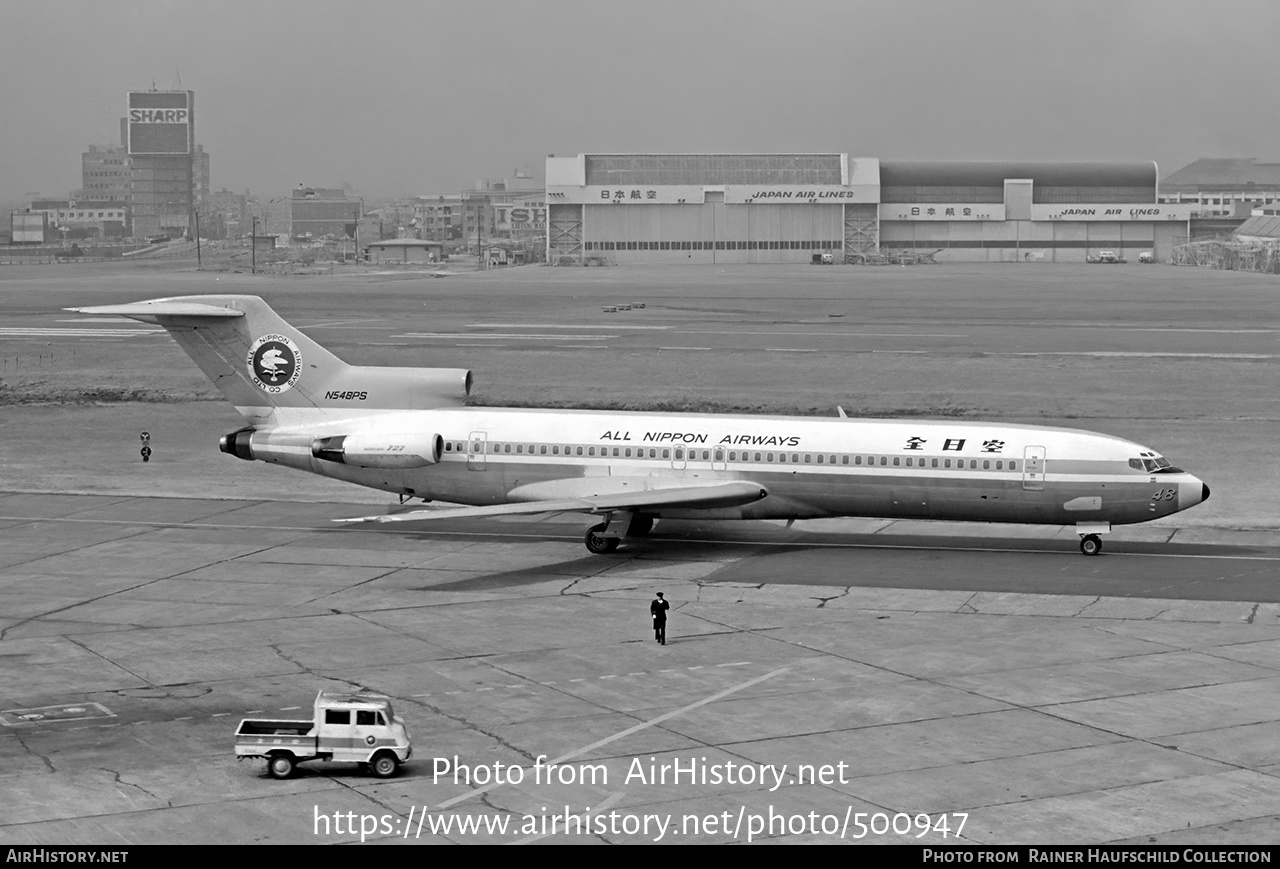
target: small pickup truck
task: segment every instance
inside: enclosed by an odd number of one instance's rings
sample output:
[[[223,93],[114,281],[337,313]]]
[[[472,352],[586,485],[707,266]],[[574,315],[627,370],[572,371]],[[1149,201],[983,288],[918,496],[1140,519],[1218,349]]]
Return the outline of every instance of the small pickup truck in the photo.
[[[313,760],[357,763],[365,765],[378,778],[389,778],[395,775],[400,765],[410,759],[412,752],[409,735],[403,721],[395,716],[389,698],[371,693],[320,691],[315,699],[313,720],[281,720],[243,719],[236,731],[235,751],[237,758],[262,758],[266,760],[268,774],[281,780],[292,775],[297,764]]]

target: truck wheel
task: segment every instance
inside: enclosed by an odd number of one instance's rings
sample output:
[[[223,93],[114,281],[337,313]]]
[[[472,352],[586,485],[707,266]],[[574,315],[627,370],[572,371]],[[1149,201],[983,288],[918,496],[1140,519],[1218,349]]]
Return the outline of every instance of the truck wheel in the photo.
[[[292,756],[285,754],[276,754],[268,758],[267,767],[269,773],[273,778],[280,779],[287,779],[292,775],[295,767],[294,760]]]
[[[383,753],[373,759],[371,766],[374,775],[379,778],[390,778],[394,776],[398,769],[398,760],[393,754]]]

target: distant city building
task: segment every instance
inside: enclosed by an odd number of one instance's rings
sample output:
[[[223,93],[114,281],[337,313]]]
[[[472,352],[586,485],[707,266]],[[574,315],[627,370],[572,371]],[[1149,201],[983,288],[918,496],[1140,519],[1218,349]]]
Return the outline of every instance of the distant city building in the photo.
[[[47,213],[41,212],[35,212],[28,210],[11,212],[11,219],[9,243],[16,244],[43,244],[50,239],[50,227]]]
[[[127,149],[122,145],[90,145],[89,150],[82,153],[82,182],[80,194],[77,198],[83,201],[109,201],[131,203],[131,170]]]
[[[360,223],[361,241],[397,238],[421,239],[444,242],[461,238],[462,196],[458,194],[409,197],[366,212]]]
[[[124,202],[78,202],[71,200],[34,200],[28,212],[34,214],[43,214],[47,217],[50,239],[56,239],[61,235],[68,239],[117,239],[126,236],[125,225],[127,210]]]
[[[210,157],[194,139],[194,94],[190,91],[150,91],[129,92],[127,96],[127,116],[120,120],[120,145],[92,145],[82,155],[82,183],[71,199],[78,203],[123,203],[125,207],[124,234],[145,237],[159,234],[180,235],[192,232],[194,211],[202,205],[210,190]]]
[[[514,193],[504,200],[500,199],[492,203],[494,215],[493,228],[497,236],[514,240],[526,241],[544,237],[546,233],[546,218],[547,212],[545,190],[529,193]]]
[[[353,236],[358,222],[363,213],[363,201],[358,197],[348,196],[343,189],[301,188],[293,190],[290,202],[290,233],[294,239],[319,239],[329,236],[340,238]]]
[[[194,212],[202,194],[208,192],[209,158],[195,142],[194,91],[130,91],[127,96],[127,115],[122,124],[124,144],[130,163],[133,234],[138,237],[159,234],[181,235],[190,232]]]
[[[367,261],[374,264],[414,264],[437,263],[443,259],[444,243],[431,240],[400,238],[374,241],[365,245]]]
[[[82,153],[82,187],[71,195],[72,200],[82,205],[104,203],[123,203],[125,214],[123,222],[123,236],[132,235],[132,170],[126,148],[122,145],[90,145],[89,150]]]
[[[531,224],[537,221],[534,216],[518,221],[522,225],[513,236],[510,209],[515,208],[517,200],[524,208],[530,201],[546,203],[546,192],[531,175],[518,169],[513,178],[496,180],[479,178],[474,187],[461,192],[459,234],[472,249],[476,244],[496,237],[511,238],[532,233]],[[501,206],[506,209],[501,216],[496,209]],[[499,226],[499,216],[504,217],[502,229]]]
[[[394,228],[384,232],[384,224],[382,218],[375,214],[367,214],[358,219],[355,240],[362,244],[387,238],[395,238]]]
[[[368,222],[362,225],[369,228],[361,236],[361,242],[381,239],[420,239],[421,209],[413,199],[403,199],[363,213]]]
[[[459,193],[449,195],[421,196],[415,198],[415,207],[421,231],[421,238],[444,242],[462,238],[462,207],[463,199]]]
[[[1201,158],[1175,171],[1160,182],[1160,202],[1193,204],[1197,216],[1217,216],[1247,218],[1254,208],[1280,202],[1280,163],[1259,163],[1253,158]]]

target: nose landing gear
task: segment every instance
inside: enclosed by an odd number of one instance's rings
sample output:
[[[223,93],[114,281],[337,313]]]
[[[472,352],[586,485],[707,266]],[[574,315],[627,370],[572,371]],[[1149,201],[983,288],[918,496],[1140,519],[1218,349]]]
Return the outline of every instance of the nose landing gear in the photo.
[[[1096,534],[1088,534],[1081,537],[1080,544],[1081,553],[1087,556],[1095,556],[1101,553],[1102,546],[1102,542],[1100,537]]]

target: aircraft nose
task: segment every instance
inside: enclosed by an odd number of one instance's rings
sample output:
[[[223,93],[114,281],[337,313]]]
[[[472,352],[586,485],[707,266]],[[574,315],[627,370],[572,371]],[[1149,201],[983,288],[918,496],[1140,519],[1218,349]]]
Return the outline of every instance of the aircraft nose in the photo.
[[[1179,484],[1178,501],[1178,510],[1185,509],[1208,500],[1210,492],[1208,485],[1194,476],[1188,475],[1188,480]]]

